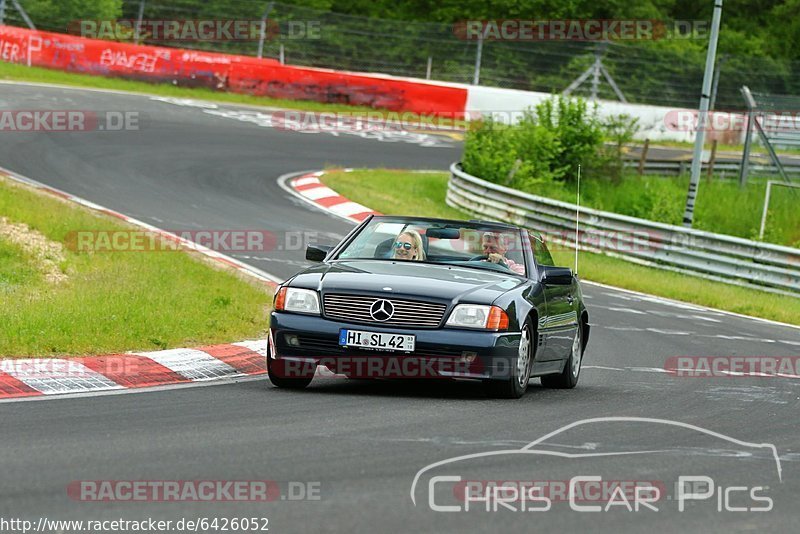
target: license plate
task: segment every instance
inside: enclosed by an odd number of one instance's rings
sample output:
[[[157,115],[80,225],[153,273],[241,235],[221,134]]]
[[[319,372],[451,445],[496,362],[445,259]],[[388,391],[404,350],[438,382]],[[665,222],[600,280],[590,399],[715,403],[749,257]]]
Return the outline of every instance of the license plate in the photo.
[[[361,331],[355,330],[340,329],[339,346],[366,348],[378,350],[410,352],[413,352],[415,348],[415,335]]]

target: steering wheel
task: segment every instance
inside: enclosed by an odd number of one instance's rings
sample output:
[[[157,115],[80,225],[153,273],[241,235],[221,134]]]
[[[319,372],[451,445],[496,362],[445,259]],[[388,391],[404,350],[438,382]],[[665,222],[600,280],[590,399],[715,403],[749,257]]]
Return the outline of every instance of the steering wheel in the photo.
[[[478,255],[470,258],[468,261],[488,261],[489,254],[484,254],[482,255]],[[502,260],[497,264],[508,268],[508,265],[506,261]]]

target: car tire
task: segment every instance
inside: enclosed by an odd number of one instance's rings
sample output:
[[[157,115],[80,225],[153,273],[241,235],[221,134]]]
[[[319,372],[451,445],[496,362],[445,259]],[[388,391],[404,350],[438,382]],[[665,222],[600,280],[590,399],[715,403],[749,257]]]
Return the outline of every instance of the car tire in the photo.
[[[577,385],[579,377],[583,356],[583,324],[580,323],[575,336],[571,349],[570,355],[561,373],[556,375],[546,375],[541,377],[541,382],[544,387],[558,389],[569,389],[573,388]]]
[[[526,320],[522,328],[517,358],[514,365],[511,369],[510,376],[506,379],[490,379],[483,382],[486,393],[491,397],[496,398],[514,399],[522,397],[526,393],[536,347],[534,332],[530,320]]]
[[[300,377],[286,377],[282,362],[271,357],[268,348],[267,361],[267,369],[268,377],[271,383],[278,388],[295,389],[303,389],[307,387],[313,379],[316,370],[316,366],[312,364],[303,364],[303,368],[300,371]]]

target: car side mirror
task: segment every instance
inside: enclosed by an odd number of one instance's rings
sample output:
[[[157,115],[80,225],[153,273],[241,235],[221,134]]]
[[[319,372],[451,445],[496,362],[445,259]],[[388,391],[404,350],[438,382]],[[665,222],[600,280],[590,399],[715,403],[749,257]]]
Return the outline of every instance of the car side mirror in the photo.
[[[307,245],[306,252],[305,256],[306,260],[317,262],[322,262],[326,257],[328,253],[332,250],[333,246],[321,245]]]
[[[542,275],[541,280],[546,285],[571,285],[573,281],[573,274],[571,269],[564,267],[542,266]]]

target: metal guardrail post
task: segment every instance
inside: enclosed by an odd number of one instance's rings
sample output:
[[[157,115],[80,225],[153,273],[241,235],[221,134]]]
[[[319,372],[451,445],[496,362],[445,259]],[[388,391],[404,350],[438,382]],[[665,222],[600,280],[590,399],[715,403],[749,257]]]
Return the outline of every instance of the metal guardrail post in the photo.
[[[11,0],[14,6],[20,15],[31,30],[37,30],[33,22],[25,11],[20,4],[18,0]]]
[[[767,149],[768,153],[776,168],[778,169],[779,173],[786,183],[790,183],[791,181],[786,174],[782,164],[769,139],[758,120],[756,118],[755,126],[760,138]]]
[[[263,58],[264,43],[266,36],[266,27],[269,17],[274,5],[274,2],[269,2],[262,17],[259,37],[259,41],[257,55],[259,59]]]
[[[138,12],[137,21],[137,25],[134,32],[134,44],[139,44],[140,36],[140,32],[142,24],[146,0],[140,0],[139,8]]]
[[[800,189],[800,184],[786,183],[769,180],[767,183],[765,198],[760,226],[759,236],[759,240],[763,240],[764,233],[771,193],[771,187],[774,185]]]
[[[746,132],[739,177],[739,187],[743,189],[746,185],[749,168],[749,162],[752,139],[753,125],[755,121],[755,103],[751,93],[747,86],[742,86],[741,91],[748,109]]]
[[[476,55],[472,85],[479,85],[481,67],[483,48],[483,44],[485,36],[488,32],[488,23],[478,36],[478,41],[477,46]]]
[[[709,180],[712,179],[716,160],[716,155],[718,142],[715,138],[712,142],[712,146],[707,168],[707,176]]]
[[[642,176],[644,172],[645,164],[647,161],[647,156],[649,149],[649,137],[644,142],[641,155],[639,160],[638,171],[638,176]]]
[[[762,214],[760,226],[759,236],[759,240],[763,240],[764,230],[765,232],[765,226],[770,198],[771,192],[771,188],[774,182],[770,180],[767,184],[764,204]]]

